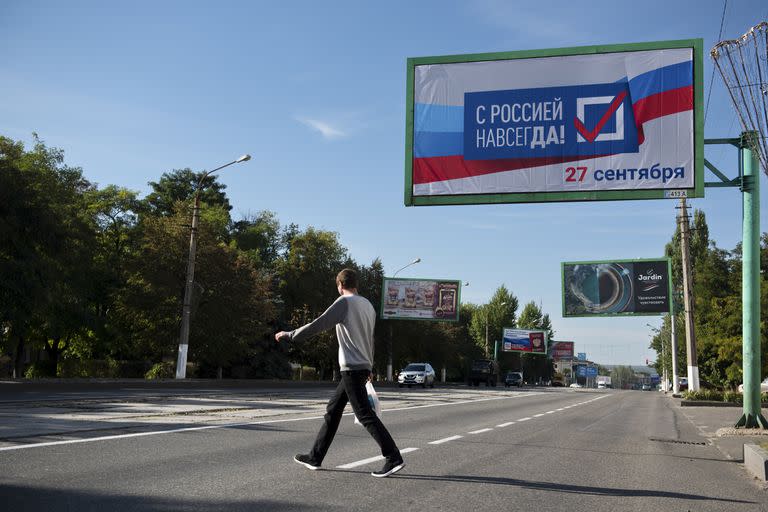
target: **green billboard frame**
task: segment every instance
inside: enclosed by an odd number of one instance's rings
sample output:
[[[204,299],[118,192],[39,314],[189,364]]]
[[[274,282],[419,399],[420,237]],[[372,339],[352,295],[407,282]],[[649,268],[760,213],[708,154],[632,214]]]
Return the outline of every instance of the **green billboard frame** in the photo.
[[[696,39],[558,48],[550,49],[409,58],[407,58],[405,174],[404,206],[426,206],[554,202],[630,200],[696,198],[704,197],[704,124],[703,101],[703,38]],[[694,188],[680,189],[626,190],[579,192],[541,192],[428,196],[413,196],[414,85],[415,67],[421,65],[462,63],[489,61],[629,52],[649,50],[678,49],[689,48],[693,49],[694,114]]]
[[[381,320],[416,321],[458,322],[460,318],[461,295],[462,281],[454,279],[416,278],[391,278],[384,276],[382,280],[382,290],[379,316]],[[434,282],[457,283],[457,310],[455,319],[449,318],[442,319],[440,318],[417,318],[384,316],[384,311],[386,295],[386,285],[388,281],[425,281]]]
[[[658,258],[624,259],[589,261],[581,261],[561,262],[562,313],[563,318],[577,318],[581,317],[586,318],[603,317],[661,316],[668,315],[673,306],[672,302],[673,298],[671,258],[667,257],[660,257]],[[667,261],[668,279],[668,312],[645,312],[605,313],[579,314],[566,314],[565,301],[565,278],[564,271],[566,265],[622,263],[662,262]]]

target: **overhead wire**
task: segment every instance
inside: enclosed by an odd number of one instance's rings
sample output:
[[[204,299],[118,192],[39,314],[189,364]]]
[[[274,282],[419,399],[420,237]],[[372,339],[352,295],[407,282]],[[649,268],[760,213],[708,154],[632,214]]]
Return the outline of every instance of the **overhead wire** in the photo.
[[[713,87],[714,82],[715,70],[713,65],[709,87],[705,109],[704,123],[706,124],[707,115]],[[721,19],[719,33],[717,40],[718,42],[722,40],[722,36],[724,27],[725,18],[728,0],[724,0],[723,10],[721,15]]]

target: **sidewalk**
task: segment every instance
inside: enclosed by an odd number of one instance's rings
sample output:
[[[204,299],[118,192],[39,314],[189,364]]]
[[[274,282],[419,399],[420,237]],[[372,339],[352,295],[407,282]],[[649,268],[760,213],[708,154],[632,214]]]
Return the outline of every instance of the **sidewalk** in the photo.
[[[743,446],[747,443],[758,444],[768,442],[768,431],[746,430],[733,428],[736,423],[742,415],[742,407],[690,406],[680,407],[680,399],[672,398],[671,394],[667,396],[674,402],[680,414],[696,427],[700,434],[707,439],[730,460],[743,463]]]

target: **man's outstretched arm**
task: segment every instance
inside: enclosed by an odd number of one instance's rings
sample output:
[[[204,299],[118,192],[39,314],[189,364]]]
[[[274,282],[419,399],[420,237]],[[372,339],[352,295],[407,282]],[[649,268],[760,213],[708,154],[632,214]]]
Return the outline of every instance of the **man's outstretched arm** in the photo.
[[[299,341],[334,327],[345,319],[347,312],[347,301],[343,300],[337,300],[320,316],[313,321],[293,331],[288,332],[282,331],[275,334],[276,341]]]

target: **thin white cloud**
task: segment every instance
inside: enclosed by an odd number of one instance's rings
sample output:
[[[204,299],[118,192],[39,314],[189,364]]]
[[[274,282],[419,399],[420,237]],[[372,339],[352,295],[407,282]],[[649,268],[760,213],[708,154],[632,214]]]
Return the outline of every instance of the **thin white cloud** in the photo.
[[[318,131],[326,140],[333,140],[348,136],[345,132],[327,122],[315,119],[303,118],[295,118],[301,123],[313,130]]]

